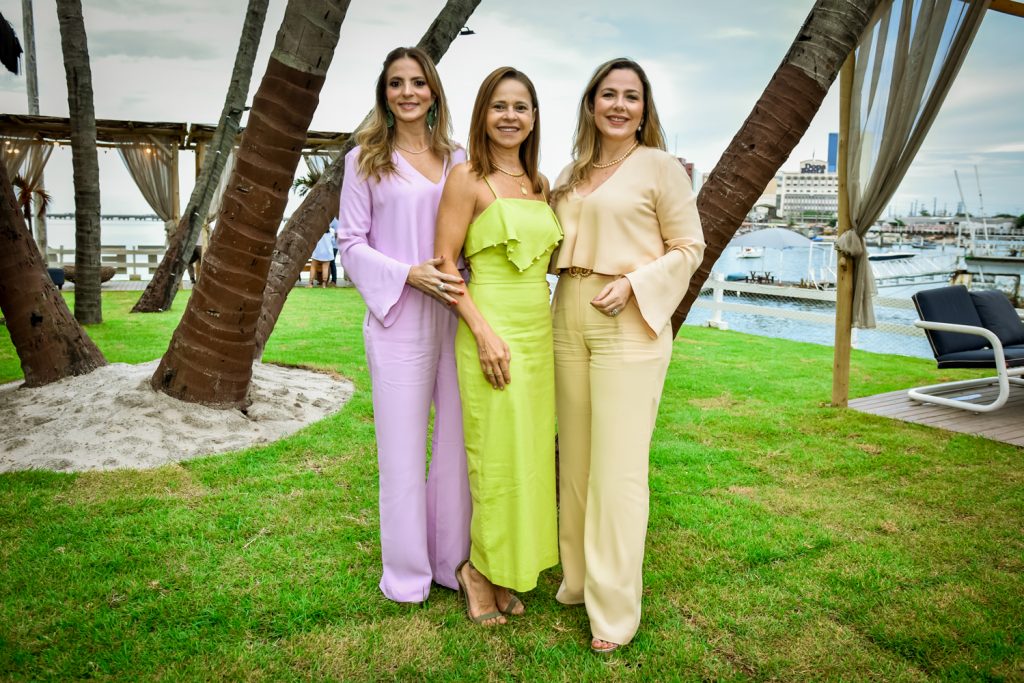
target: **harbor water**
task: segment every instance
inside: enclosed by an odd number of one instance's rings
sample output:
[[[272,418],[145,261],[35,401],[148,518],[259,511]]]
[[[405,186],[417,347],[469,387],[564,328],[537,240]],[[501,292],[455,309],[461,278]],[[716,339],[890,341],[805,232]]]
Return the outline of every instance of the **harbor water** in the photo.
[[[740,258],[740,247],[727,247],[712,272],[724,281],[728,277],[780,283],[799,283],[803,281],[831,282],[837,256],[831,243],[813,243],[810,248],[764,249],[761,256],[754,258]],[[938,278],[922,278],[906,277],[901,283],[894,278],[887,280],[890,284],[879,288],[878,302],[901,301],[901,307],[876,305],[877,329],[854,331],[854,347],[869,351],[932,358],[926,338],[912,324],[918,317],[909,302],[912,292],[929,287],[941,286],[946,283]],[[730,330],[757,335],[828,345],[834,343],[834,325],[784,317],[729,311],[721,315]],[[101,222],[101,244],[134,248],[164,244],[164,223],[157,220],[108,220]],[[834,315],[834,304],[826,301],[803,300],[765,294],[742,294],[738,296],[727,289],[725,301],[751,304],[768,309],[780,309],[783,313],[802,312],[830,316]],[[48,241],[51,247],[74,248],[74,221],[70,219],[49,219],[48,224]],[[922,258],[943,254],[952,261],[957,253],[952,248],[920,249],[900,247],[900,251],[914,252]],[[704,326],[712,315],[711,309],[694,305],[685,323]],[[881,272],[888,266],[876,263],[872,265]],[[699,301],[710,302],[711,294],[704,294]],[[128,279],[119,274],[117,279]]]

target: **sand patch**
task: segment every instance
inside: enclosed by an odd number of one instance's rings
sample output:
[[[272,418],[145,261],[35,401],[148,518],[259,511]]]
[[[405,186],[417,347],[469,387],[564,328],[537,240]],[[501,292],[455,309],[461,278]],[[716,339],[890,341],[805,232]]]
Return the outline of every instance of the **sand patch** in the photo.
[[[30,469],[74,471],[151,468],[200,456],[231,451],[275,441],[340,409],[352,394],[352,383],[320,372],[258,363],[254,365],[250,396],[253,402],[244,414],[238,410],[221,410],[180,401],[153,390],[148,384],[158,360],[136,365],[114,363],[83,376],[69,378],[38,388],[20,389],[21,381],[0,386],[0,472]]]

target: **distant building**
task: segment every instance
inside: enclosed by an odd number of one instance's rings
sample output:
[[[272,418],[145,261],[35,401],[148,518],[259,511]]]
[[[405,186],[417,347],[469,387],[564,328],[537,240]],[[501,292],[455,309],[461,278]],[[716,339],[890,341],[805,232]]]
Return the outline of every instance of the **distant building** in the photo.
[[[780,217],[796,220],[828,220],[836,218],[838,209],[838,175],[834,172],[827,172],[827,161],[813,159],[801,162],[800,172],[784,172],[778,175],[778,187],[776,193],[776,206]]]
[[[827,173],[837,173],[838,149],[839,142],[838,133],[835,132],[829,133],[828,140]]]
[[[677,159],[684,168],[691,182],[691,187],[695,192],[699,190],[694,164],[692,162],[688,162],[684,157],[677,157]]]

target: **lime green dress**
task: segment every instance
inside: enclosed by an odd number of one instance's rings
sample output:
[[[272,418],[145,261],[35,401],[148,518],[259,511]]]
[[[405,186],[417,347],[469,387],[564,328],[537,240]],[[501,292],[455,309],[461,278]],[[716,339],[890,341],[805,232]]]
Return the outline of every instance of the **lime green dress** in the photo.
[[[468,288],[474,302],[490,326],[509,345],[511,383],[503,390],[494,389],[482,373],[475,338],[464,321],[460,323],[456,338],[456,358],[473,508],[471,524],[471,561],[493,584],[524,592],[535,588],[539,572],[558,563],[557,515],[555,485],[555,404],[551,316],[547,272],[550,256],[563,234],[552,209],[542,201],[497,197],[469,227],[463,250],[471,272]]]

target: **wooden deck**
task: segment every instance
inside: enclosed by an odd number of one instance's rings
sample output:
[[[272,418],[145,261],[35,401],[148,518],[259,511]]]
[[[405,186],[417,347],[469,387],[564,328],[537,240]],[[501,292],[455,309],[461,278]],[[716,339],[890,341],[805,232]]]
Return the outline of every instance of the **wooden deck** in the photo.
[[[956,432],[979,435],[990,439],[1024,447],[1024,388],[1011,386],[1008,402],[1001,408],[991,413],[975,413],[965,410],[914,401],[908,397],[906,390],[892,392],[850,400],[848,406],[857,411],[940,428]],[[972,401],[992,401],[998,392],[994,386],[956,390],[945,394],[951,398],[961,395],[981,395]]]

